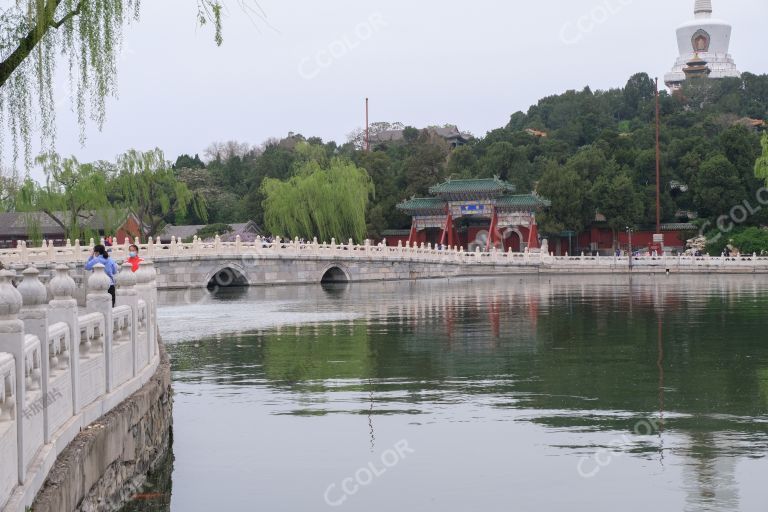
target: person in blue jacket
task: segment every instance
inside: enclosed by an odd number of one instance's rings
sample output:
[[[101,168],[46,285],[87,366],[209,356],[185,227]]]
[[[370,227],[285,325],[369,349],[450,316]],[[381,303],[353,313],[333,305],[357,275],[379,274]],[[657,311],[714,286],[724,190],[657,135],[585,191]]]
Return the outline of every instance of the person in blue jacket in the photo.
[[[108,292],[112,297],[112,304],[114,308],[116,298],[115,293],[115,277],[119,270],[115,261],[111,259],[104,245],[99,244],[94,247],[93,253],[89,258],[85,265],[85,270],[92,271],[96,264],[100,264],[104,265],[105,273],[109,276],[111,283]]]

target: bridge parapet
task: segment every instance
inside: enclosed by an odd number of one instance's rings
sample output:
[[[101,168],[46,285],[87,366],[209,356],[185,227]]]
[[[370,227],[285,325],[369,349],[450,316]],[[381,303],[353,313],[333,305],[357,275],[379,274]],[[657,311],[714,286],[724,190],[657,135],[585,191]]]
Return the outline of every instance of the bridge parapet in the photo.
[[[345,243],[274,239],[258,238],[252,242],[244,242],[239,237],[233,242],[224,242],[218,237],[207,242],[195,237],[191,242],[183,242],[174,238],[167,244],[150,238],[146,243],[137,243],[142,256],[154,260],[164,271],[160,288],[202,287],[227,265],[242,275],[239,284],[275,284],[320,282],[322,263],[302,269],[306,262],[342,262],[348,267],[350,280],[403,279],[501,273],[618,273],[633,271],[668,272],[709,272],[768,273],[768,257],[753,254],[733,257],[687,256],[634,256],[631,261],[627,256],[556,256],[538,251],[512,252],[495,249],[469,252],[461,248],[422,244],[399,244],[395,246],[369,243],[355,244],[350,240]],[[86,246],[77,241],[56,248],[48,242],[34,248],[21,241],[15,249],[0,250],[0,259],[5,265],[20,268],[30,264],[42,265],[65,264],[72,266],[82,264],[91,253],[94,239]],[[174,275],[180,272],[174,265],[188,266],[195,261],[211,262],[209,266],[196,270],[184,278]],[[255,277],[249,274],[249,269],[258,273],[261,262],[287,261],[292,267],[278,266]],[[122,244],[111,248],[113,258],[120,260],[128,256],[129,239]],[[411,265],[409,269],[390,272],[391,268],[400,264]],[[287,272],[293,272],[296,278],[286,279]],[[214,265],[215,260],[223,262],[220,266]],[[140,278],[136,288],[142,286]]]
[[[126,293],[135,299],[113,308],[107,289],[110,283],[102,265],[97,265],[88,282],[89,294],[85,307],[79,307],[74,297],[76,286],[66,265],[58,265],[54,276],[43,283],[38,268],[28,266],[17,289],[12,283],[19,277],[12,271],[0,271],[0,509],[4,512],[21,512],[31,505],[57,457],[82,429],[114,408],[149,380],[159,364],[159,350],[149,344],[157,342],[157,337],[148,334],[156,330],[155,274],[144,270],[142,288],[136,289],[134,275],[125,275],[118,281],[118,293],[123,297]],[[52,249],[46,246],[49,257]]]

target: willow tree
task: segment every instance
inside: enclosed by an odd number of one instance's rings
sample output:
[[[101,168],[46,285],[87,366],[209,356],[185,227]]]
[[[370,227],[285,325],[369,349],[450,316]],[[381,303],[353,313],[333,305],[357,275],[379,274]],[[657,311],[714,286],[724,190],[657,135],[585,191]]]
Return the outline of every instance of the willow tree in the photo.
[[[45,215],[58,225],[69,239],[84,238],[89,231],[87,226],[95,212],[111,209],[106,194],[106,186],[107,176],[102,170],[92,164],[82,164],[75,158],[61,158],[57,153],[45,153],[35,160],[42,167],[46,178],[45,183],[41,185],[30,179],[25,180],[18,193],[15,208],[30,213],[26,220],[30,237],[35,239],[34,234],[42,221],[40,214]]]
[[[366,236],[366,209],[373,190],[373,184],[366,170],[359,168],[347,159],[333,158],[324,167],[316,161],[303,162],[296,170],[294,176],[285,181],[269,178],[264,180],[261,189],[265,198],[263,202],[265,226],[270,232],[280,236],[311,238],[317,236],[320,240],[328,241],[332,238],[342,241],[352,238],[360,243]]]
[[[755,169],[755,173],[756,177],[764,179],[768,185],[768,133],[763,135],[761,140],[762,148],[763,149],[762,156],[758,158],[756,162]]]
[[[4,155],[3,141],[9,139],[14,163],[22,152],[26,165],[31,166],[31,131],[39,126],[42,147],[52,147],[55,137],[54,78],[57,60],[61,58],[66,61],[71,95],[79,125],[81,142],[84,138],[86,121],[90,118],[101,128],[105,119],[105,99],[117,93],[117,59],[122,39],[123,28],[130,20],[138,20],[141,0],[8,0],[9,7],[0,6],[0,155]],[[200,25],[210,21],[215,25],[215,40],[218,45],[222,43],[221,28],[222,5],[219,0],[196,0]]]
[[[163,153],[159,148],[151,151],[143,152],[131,150],[120,156],[117,161],[117,174],[110,183],[110,195],[115,202],[132,211],[142,223],[144,231],[148,236],[156,236],[166,222],[185,216],[190,208],[197,216],[207,222],[207,212],[204,198],[199,194],[191,192],[186,184],[176,178],[171,163],[165,160]]]
[[[1,167],[0,170],[0,212],[7,211],[13,211],[20,185],[19,177],[17,173],[11,172],[5,173]]]

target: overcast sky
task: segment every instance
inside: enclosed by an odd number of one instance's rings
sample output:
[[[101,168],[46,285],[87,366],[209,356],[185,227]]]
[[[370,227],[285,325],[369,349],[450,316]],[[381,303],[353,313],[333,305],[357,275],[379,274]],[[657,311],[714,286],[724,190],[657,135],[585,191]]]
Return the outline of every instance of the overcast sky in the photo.
[[[127,149],[162,148],[172,161],[179,153],[201,153],[212,142],[232,139],[254,144],[292,132],[344,142],[348,133],[364,124],[364,97],[370,97],[371,121],[399,121],[412,126],[452,123],[479,136],[506,124],[511,113],[526,109],[542,97],[590,85],[594,90],[622,86],[634,72],[643,71],[661,78],[672,67],[677,55],[675,27],[693,17],[694,0],[469,0],[389,0],[381,3],[358,0],[257,0],[267,19],[253,21],[231,0],[224,22],[224,45],[216,48],[209,28],[197,28],[195,0],[144,0],[140,22],[127,28],[119,70],[119,99],[109,101],[107,123],[102,132],[89,125],[85,147],[81,147],[65,90],[58,97],[58,151],[84,160],[111,159]],[[767,0],[714,0],[715,16],[730,21],[734,27],[731,51],[741,71],[768,73],[764,36],[768,10]]]

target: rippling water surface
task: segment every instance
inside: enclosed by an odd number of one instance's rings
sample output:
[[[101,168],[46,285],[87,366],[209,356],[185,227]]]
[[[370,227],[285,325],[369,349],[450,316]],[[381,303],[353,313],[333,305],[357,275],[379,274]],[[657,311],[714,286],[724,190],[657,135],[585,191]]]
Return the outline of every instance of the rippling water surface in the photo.
[[[171,510],[175,512],[221,510],[318,511],[560,511],[765,511],[768,494],[768,339],[765,318],[768,301],[767,277],[585,277],[510,278],[354,285],[341,288],[299,287],[237,290],[211,295],[204,291],[161,294],[160,327],[171,357],[175,390],[173,454],[127,510]]]

